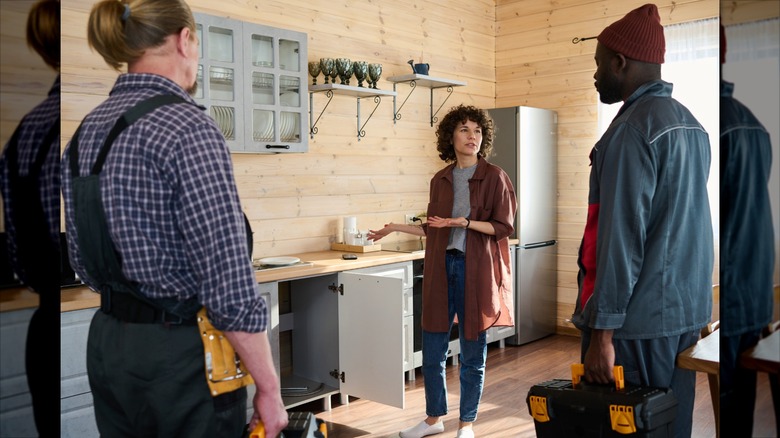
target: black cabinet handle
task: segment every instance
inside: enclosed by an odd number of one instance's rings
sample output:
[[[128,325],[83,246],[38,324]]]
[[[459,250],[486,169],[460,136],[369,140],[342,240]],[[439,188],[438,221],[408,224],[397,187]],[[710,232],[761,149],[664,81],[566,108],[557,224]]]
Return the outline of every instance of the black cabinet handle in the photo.
[[[272,145],[268,144],[270,145],[266,145],[266,148],[269,149],[290,149],[290,145]]]
[[[548,240],[550,241],[545,241],[532,243],[524,245],[520,245],[520,248],[525,249],[534,249],[549,246],[555,245],[557,242],[556,240]]]

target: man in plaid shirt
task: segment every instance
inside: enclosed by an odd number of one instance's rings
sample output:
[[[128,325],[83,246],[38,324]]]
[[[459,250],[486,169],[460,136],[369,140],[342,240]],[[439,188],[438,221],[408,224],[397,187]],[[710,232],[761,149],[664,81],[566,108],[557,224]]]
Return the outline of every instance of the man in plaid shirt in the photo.
[[[275,436],[286,426],[287,418],[267,336],[268,308],[257,291],[229,151],[216,123],[197,106],[188,93],[194,91],[198,66],[198,43],[193,15],[184,0],[106,0],[95,5],[89,17],[88,42],[115,69],[126,63],[128,73],[119,75],[108,99],[86,116],[78,132],[78,176],[71,173],[71,142],[63,155],[63,192],[69,251],[73,268],[88,285],[97,288],[85,267],[84,251],[90,237],[80,236],[76,214],[83,214],[74,207],[72,178],[88,174],[112,126],[130,107],[150,97],[163,94],[178,96],[185,101],[156,108],[127,127],[115,140],[99,174],[100,197],[110,237],[119,256],[123,276],[135,285],[146,302],[194,303],[207,307],[212,324],[226,334],[257,384],[251,428],[261,419],[269,436]],[[205,380],[203,346],[197,329],[187,317],[183,322],[169,313],[155,313],[150,321],[122,311],[127,307],[141,307],[129,293],[110,293],[109,312],[97,311],[91,325],[87,349],[88,369],[98,427],[102,436],[240,436],[246,422],[246,388],[212,398]]]

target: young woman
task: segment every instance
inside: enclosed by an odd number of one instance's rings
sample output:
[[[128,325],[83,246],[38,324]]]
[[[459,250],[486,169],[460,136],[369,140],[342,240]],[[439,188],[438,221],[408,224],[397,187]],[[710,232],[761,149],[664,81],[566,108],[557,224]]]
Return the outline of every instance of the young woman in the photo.
[[[401,438],[417,438],[444,432],[444,426],[441,418],[448,413],[445,368],[450,330],[457,315],[460,346],[460,375],[461,393],[458,438],[474,437],[472,425],[476,418],[483,387],[486,355],[485,331],[490,327],[513,325],[512,282],[508,238],[512,233],[517,204],[514,188],[506,172],[485,160],[492,150],[493,122],[485,111],[475,107],[461,105],[452,109],[442,120],[437,129],[437,149],[442,160],[450,164],[435,174],[431,181],[426,223],[421,226],[390,224],[379,230],[370,230],[369,239],[378,240],[392,232],[403,232],[426,237],[425,272],[423,283],[423,371],[426,399],[426,420],[400,432]]]

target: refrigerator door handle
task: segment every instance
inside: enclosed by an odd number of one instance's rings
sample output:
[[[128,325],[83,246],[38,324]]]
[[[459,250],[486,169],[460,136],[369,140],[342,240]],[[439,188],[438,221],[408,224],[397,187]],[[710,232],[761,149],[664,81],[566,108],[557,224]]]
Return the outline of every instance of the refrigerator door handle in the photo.
[[[520,245],[519,247],[523,249],[533,249],[550,246],[554,245],[558,242],[555,240],[549,240],[547,241],[537,242],[528,244]]]

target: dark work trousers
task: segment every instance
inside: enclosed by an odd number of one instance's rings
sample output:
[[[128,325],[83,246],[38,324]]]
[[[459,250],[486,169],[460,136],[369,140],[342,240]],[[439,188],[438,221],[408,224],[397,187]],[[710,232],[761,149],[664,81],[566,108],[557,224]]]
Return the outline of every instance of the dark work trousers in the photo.
[[[755,345],[760,337],[760,329],[740,335],[720,337],[720,419],[721,437],[751,437],[753,429],[757,379],[757,371],[740,368],[738,362],[741,353]]]
[[[36,428],[40,437],[51,437],[60,436],[60,424],[58,420],[60,413],[60,372],[59,368],[60,346],[60,290],[39,293],[39,306],[33,314],[29,323],[26,340],[25,355],[25,371],[32,401],[33,412]]]
[[[88,375],[94,401],[96,421],[101,436],[114,438],[131,437],[167,437],[238,438],[242,436],[246,423],[246,388],[216,397],[210,395],[205,376],[203,345],[196,326],[126,323],[97,310],[90,326],[87,348],[87,361]]]
[[[694,371],[677,368],[675,364],[677,355],[697,342],[699,337],[699,330],[677,336],[666,337],[651,339],[613,339],[613,344],[615,348],[615,364],[623,366],[625,385],[671,388],[678,402],[676,417],[674,423],[674,438],[690,438],[692,431],[692,418],[695,394],[696,376]],[[583,331],[581,357],[583,361],[590,341],[590,333]]]

